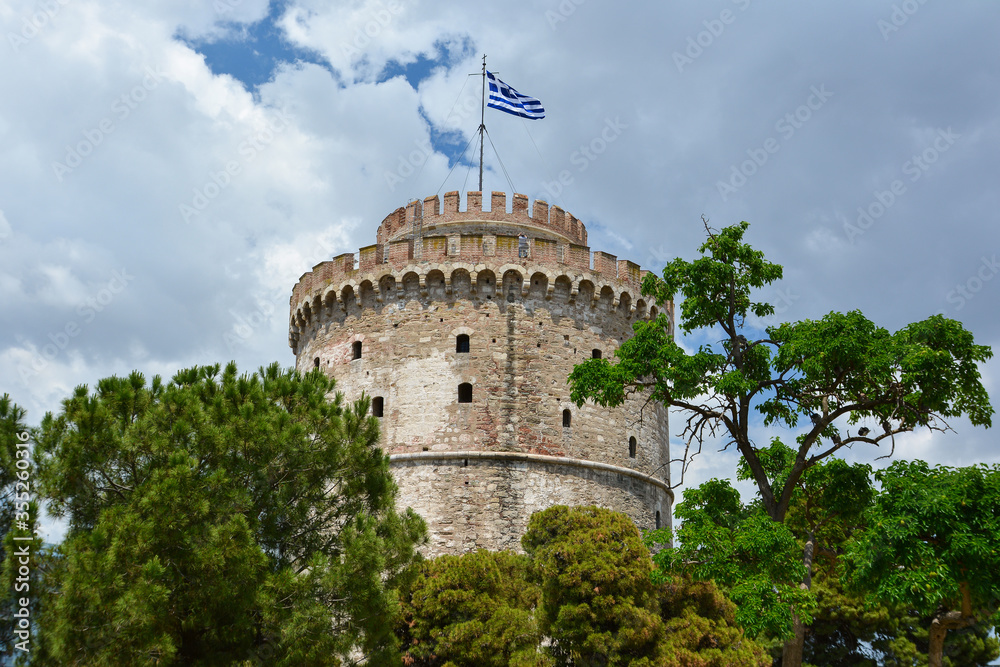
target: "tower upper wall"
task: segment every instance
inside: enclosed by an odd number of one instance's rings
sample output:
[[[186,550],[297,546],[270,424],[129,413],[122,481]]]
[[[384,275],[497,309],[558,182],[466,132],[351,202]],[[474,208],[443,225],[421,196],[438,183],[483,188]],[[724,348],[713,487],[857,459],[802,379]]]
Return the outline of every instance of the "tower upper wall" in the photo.
[[[387,216],[378,228],[377,243],[360,249],[358,253],[345,253],[318,264],[302,275],[293,289],[290,301],[293,315],[333,286],[341,286],[363,275],[372,274],[376,282],[381,275],[390,275],[415,263],[434,262],[477,264],[533,263],[551,266],[559,272],[585,272],[602,284],[613,284],[616,295],[624,289],[638,297],[642,280],[647,272],[631,261],[619,259],[610,253],[593,251],[585,245],[587,234],[583,223],[558,207],[551,207],[544,201],[535,201],[533,215],[528,216],[527,197],[515,193],[513,213],[505,211],[506,193],[493,192],[491,211],[481,211],[479,192],[468,192],[469,211],[458,211],[458,192],[450,192],[445,195],[444,212],[429,213],[438,210],[438,196],[415,201]],[[523,232],[528,238],[528,258],[519,256],[518,234]]]
[[[587,232],[583,223],[573,215],[556,206],[551,206],[543,200],[536,200],[530,210],[528,196],[516,193],[512,195],[511,211],[507,211],[507,193],[494,191],[491,194],[490,210],[484,210],[482,193],[477,191],[468,192],[466,210],[460,210],[460,197],[458,191],[452,191],[444,194],[443,207],[437,195],[420,200],[415,200],[388,215],[378,228],[377,242],[381,244],[410,236],[414,233],[415,227],[421,227],[421,233],[440,230],[445,227],[461,227],[473,222],[480,232],[503,233],[507,228],[520,227],[534,231],[533,235],[583,246],[587,245]]]

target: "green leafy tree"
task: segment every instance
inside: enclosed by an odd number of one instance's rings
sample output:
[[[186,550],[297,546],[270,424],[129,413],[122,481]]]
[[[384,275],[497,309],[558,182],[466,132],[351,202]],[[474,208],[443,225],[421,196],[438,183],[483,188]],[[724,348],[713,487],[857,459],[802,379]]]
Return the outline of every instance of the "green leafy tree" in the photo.
[[[234,364],[183,369],[168,384],[155,377],[148,384],[140,373],[100,380],[93,393],[80,386],[57,416],[45,415],[38,433],[38,473],[53,512],[68,519],[69,530],[48,580],[55,593],[44,602],[39,627],[41,665],[204,665],[227,664],[336,665],[351,654],[382,663],[397,655],[391,620],[399,608],[392,589],[424,534],[423,522],[410,511],[398,514],[394,508],[395,488],[385,456],[377,446],[378,420],[367,416],[367,400],[345,407],[339,394],[330,402],[333,382],[318,371],[303,375],[274,366],[241,376]]]
[[[844,590],[839,580],[838,560],[818,556],[813,588],[817,601],[812,623],[806,630],[802,662],[812,665],[834,665],[848,667],[915,667],[927,664],[930,617],[921,615],[904,604],[868,601],[863,593],[852,593]],[[986,667],[1000,655],[997,638],[990,636],[990,625],[980,622],[949,633],[944,648],[943,665],[954,667]]]
[[[665,624],[665,638],[662,644],[660,667],[764,667],[771,665],[771,660],[760,646],[746,637],[736,618],[737,608],[712,581],[694,581],[681,577],[673,577],[666,580],[658,589],[659,610]]]
[[[404,649],[403,664],[412,667],[493,667],[550,665],[552,660],[539,651],[541,637],[533,613],[539,601],[540,588],[527,580],[528,559],[524,556],[512,553],[481,550],[459,556],[445,555],[419,565],[414,578],[401,587],[403,613],[396,629]]]
[[[974,425],[990,426],[993,410],[981,382],[978,364],[992,357],[990,348],[978,345],[959,322],[936,315],[891,334],[857,312],[832,312],[819,320],[807,320],[768,327],[763,338],[755,338],[745,321],[751,316],[763,318],[776,313],[771,303],[754,300],[753,291],[782,278],[782,268],[743,241],[748,222],[714,231],[705,222],[708,238],[700,249],[701,257],[691,262],[678,258],[666,265],[660,278],[651,272],[644,280],[641,293],[660,303],[672,302],[680,292],[678,327],[685,333],[719,337],[719,344],[702,345],[690,354],[674,342],[666,316],[634,324],[634,335],[615,351],[616,360],[592,359],[578,365],[570,375],[571,397],[580,406],[589,398],[604,406],[619,406],[629,394],[639,392],[686,416],[681,436],[686,441],[680,484],[689,463],[707,438],[722,433],[726,447],[735,446],[758,489],[764,510],[774,521],[783,522],[804,471],[853,444],[887,445],[887,456],[894,451],[895,435],[922,427],[935,431],[948,430],[947,419],[965,414]],[[798,436],[790,469],[776,484],[761,459],[762,445],[753,437],[754,427],[780,425],[795,430],[804,421],[808,430]],[[853,435],[847,427],[858,425]]]
[[[603,508],[555,506],[533,514],[521,543],[532,562],[532,573],[542,590],[539,623],[542,633],[552,638],[552,653],[559,665],[595,666],[602,665],[653,665],[663,633],[663,622],[654,610],[655,596],[650,581],[653,563],[634,523],[624,515]]]
[[[684,521],[677,531],[677,548],[661,550],[653,557],[658,567],[653,581],[664,581],[673,573],[689,576],[699,581],[715,581],[736,605],[735,620],[754,638],[774,637],[785,638],[793,633],[792,605],[799,609],[807,618],[813,606],[812,596],[799,585],[805,576],[800,547],[790,529],[783,524],[772,521],[758,504],[742,505],[738,491],[725,480],[712,479],[696,488],[684,490],[684,500],[675,506],[675,515]],[[666,541],[653,532],[648,539]]]
[[[849,464],[842,459],[833,458],[817,463],[804,471],[797,481],[785,524],[799,542],[803,571],[800,587],[803,591],[811,591],[816,556],[821,553],[834,561],[845,543],[862,524],[862,513],[872,504],[874,492],[871,482],[871,467],[863,464]],[[775,437],[769,447],[760,449],[761,463],[774,486],[783,486],[783,479],[794,466],[795,452]],[[800,664],[798,656],[802,656],[807,620],[796,606],[792,613],[792,634],[783,651],[783,667]],[[747,465],[742,459],[738,465],[738,479],[745,480],[752,477]]]
[[[541,587],[539,628],[552,642],[550,652],[558,665],[617,665],[670,667],[684,665],[691,667],[722,665],[754,667],[769,664],[762,650],[734,624],[734,608],[713,585],[693,585],[681,578],[664,578],[658,587],[650,585],[654,564],[633,522],[624,515],[601,508],[556,506],[532,516],[522,542],[531,562],[531,574]]]
[[[928,664],[932,667],[943,665],[944,643],[949,630],[965,628],[978,623],[994,626],[1000,621],[1000,585],[995,574],[1000,568],[1000,466],[983,465],[964,468],[931,467],[921,461],[896,463],[875,475],[883,489],[867,515],[868,529],[856,541],[845,557],[846,581],[853,590],[867,592],[872,598],[889,603],[903,604],[931,618],[928,630]]]

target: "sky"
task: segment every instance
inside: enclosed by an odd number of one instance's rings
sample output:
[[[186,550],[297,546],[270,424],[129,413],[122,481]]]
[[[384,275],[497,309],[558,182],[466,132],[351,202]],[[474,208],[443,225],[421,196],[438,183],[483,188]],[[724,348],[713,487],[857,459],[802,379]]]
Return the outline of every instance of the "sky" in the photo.
[[[474,148],[463,153],[479,126],[482,58],[505,82],[543,102],[547,118],[529,121],[487,109],[487,153],[484,190],[516,192],[562,206],[587,224],[590,246],[657,270],[674,257],[693,259],[704,237],[703,216],[716,228],[748,220],[748,241],[784,268],[784,277],[759,295],[777,307],[774,324],[858,309],[890,332],[939,312],[961,321],[979,343],[1000,349],[1000,193],[1000,3],[947,3],[940,0],[877,0],[813,3],[746,0],[611,3],[594,0],[510,0],[499,4],[390,0],[147,0],[6,0],[0,7],[0,392],[10,394],[36,424],[77,386],[134,370],[171,377],[178,369],[235,359],[242,370],[295,361],[288,344],[288,298],[299,276],[321,260],[371,244],[382,217],[415,198],[478,188]],[[952,465],[1000,462],[995,432],[955,419],[952,434],[916,432],[897,439],[896,456]],[[710,443],[689,470],[685,486],[735,474],[735,454]],[[1000,361],[982,365],[984,385],[999,405]],[[845,456],[882,467],[879,450],[857,448]],[[714,341],[691,336],[687,346]]]

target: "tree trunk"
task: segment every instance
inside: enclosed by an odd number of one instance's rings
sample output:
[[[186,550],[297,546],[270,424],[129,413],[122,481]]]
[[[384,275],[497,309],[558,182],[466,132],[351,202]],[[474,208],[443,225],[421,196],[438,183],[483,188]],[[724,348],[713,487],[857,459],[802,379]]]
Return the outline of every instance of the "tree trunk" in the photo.
[[[951,611],[938,615],[932,620],[929,635],[928,667],[943,667],[943,648],[948,629],[958,629],[972,624],[975,620],[972,610],[971,592],[966,581],[960,584],[962,611]]]
[[[799,614],[793,610],[793,636],[784,645],[782,655],[782,667],[801,667],[804,646],[805,626]],[[805,568],[805,573],[803,581],[799,586],[806,591],[811,588],[811,568],[814,552],[814,533],[810,531],[804,550],[803,561]]]
[[[786,641],[783,647],[781,667],[801,667],[804,644],[805,627],[799,615],[793,612],[793,625],[794,633],[793,637]]]
[[[932,621],[929,633],[929,644],[928,667],[942,667],[943,663],[943,647],[948,628],[942,622],[942,618],[936,618]],[[958,612],[948,612],[952,614]]]

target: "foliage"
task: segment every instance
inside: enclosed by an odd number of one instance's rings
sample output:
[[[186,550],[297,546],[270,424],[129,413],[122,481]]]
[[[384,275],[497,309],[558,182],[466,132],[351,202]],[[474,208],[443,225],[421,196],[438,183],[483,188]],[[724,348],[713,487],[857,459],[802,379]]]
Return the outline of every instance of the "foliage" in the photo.
[[[1000,567],[1000,466],[979,465],[965,468],[931,467],[921,461],[895,463],[875,476],[884,488],[867,515],[868,529],[859,537],[845,557],[845,580],[851,589],[865,592],[874,600],[905,605],[931,618],[929,644],[929,665],[939,664],[947,630],[967,627],[978,621],[995,626],[1000,620],[1000,586],[995,575]]]
[[[891,444],[895,435],[923,426],[935,430],[947,430],[946,418],[967,414],[973,424],[990,426],[992,411],[976,365],[992,357],[990,348],[974,344],[973,337],[958,322],[936,315],[891,334],[856,311],[770,327],[762,340],[747,339],[746,318],[774,315],[773,305],[753,299],[752,292],[782,277],[782,269],[742,240],[748,226],[746,222],[709,233],[696,261],[674,260],[664,268],[662,278],[647,274],[642,287],[643,294],[665,305],[681,292],[679,328],[687,334],[702,329],[706,335],[722,335],[721,344],[686,352],[671,337],[665,314],[653,322],[636,322],[633,336],[615,351],[616,361],[593,359],[576,366],[570,377],[572,399],[580,406],[589,398],[604,406],[619,405],[632,392],[645,392],[650,398],[687,414],[685,468],[692,448],[699,452],[705,437],[721,432],[740,452],[751,477],[756,481],[766,513],[778,522],[784,519],[800,477],[807,469],[853,443]],[[778,424],[795,429],[805,417],[809,430],[799,437],[790,469],[779,483],[770,480],[751,432],[752,420],[760,418],[765,425]],[[850,424],[863,424],[853,436],[846,428]]]
[[[762,648],[746,637],[736,620],[737,607],[711,582],[695,582],[683,577],[671,577],[659,587],[659,612],[665,623],[665,639],[662,646],[660,667],[698,667],[767,666],[772,663]]]
[[[805,636],[803,659],[805,663],[816,665],[842,665],[846,667],[910,667],[927,664],[929,627],[932,619],[928,616],[921,616],[905,605],[880,602],[866,602],[864,595],[844,591],[839,580],[836,560],[820,558],[812,587],[817,599],[816,612]],[[990,627],[980,623],[948,633],[944,664],[956,667],[987,666],[1000,655],[997,639],[990,636]]]
[[[328,401],[334,383],[318,371],[303,375],[273,366],[240,376],[232,365],[183,369],[168,384],[155,377],[148,384],[140,373],[100,380],[93,392],[79,386],[58,415],[45,415],[37,437],[39,477],[53,512],[68,519],[69,530],[47,582],[59,591],[46,600],[39,620],[40,664],[249,664],[261,660],[273,665],[335,665],[352,652],[379,663],[396,654],[390,619],[399,610],[392,589],[424,534],[423,522],[410,511],[400,514],[394,510],[395,489],[386,459],[377,446],[378,420],[367,416],[367,400],[345,407],[340,396]]]
[[[742,505],[738,492],[725,480],[712,479],[696,488],[685,490],[683,500],[675,506],[675,515],[684,521],[677,531],[677,548],[660,550],[654,557],[658,569],[653,581],[661,581],[670,573],[684,574],[700,581],[715,581],[736,604],[735,619],[753,638],[765,636],[788,637],[792,631],[792,604],[808,618],[813,605],[812,595],[798,586],[805,576],[800,547],[788,526],[771,520],[758,504]],[[660,539],[654,532],[649,539]]]
[[[445,555],[418,565],[415,577],[401,588],[402,615],[396,629],[404,649],[403,665],[417,667],[431,667],[445,665],[477,667],[502,667],[552,664],[539,650],[541,638],[533,614],[539,599],[539,588],[527,580],[528,561],[525,556],[511,553],[480,550],[459,556]]]
[[[633,522],[624,515],[600,508],[555,506],[532,515],[521,543],[532,562],[532,576],[541,586],[540,630],[553,641],[552,651],[559,664],[588,665],[620,665],[632,657],[634,665],[653,664],[636,660],[655,657],[658,643],[662,635],[662,622],[653,610],[654,598],[650,580],[653,564]]]
[[[659,587],[649,585],[654,564],[633,523],[624,515],[600,508],[556,506],[533,515],[522,543],[531,561],[531,575],[542,586],[538,628],[552,640],[551,652],[558,665],[707,665],[722,664],[742,666],[761,665],[762,651],[732,623],[732,610],[712,587],[693,587],[676,579],[665,580]]]

